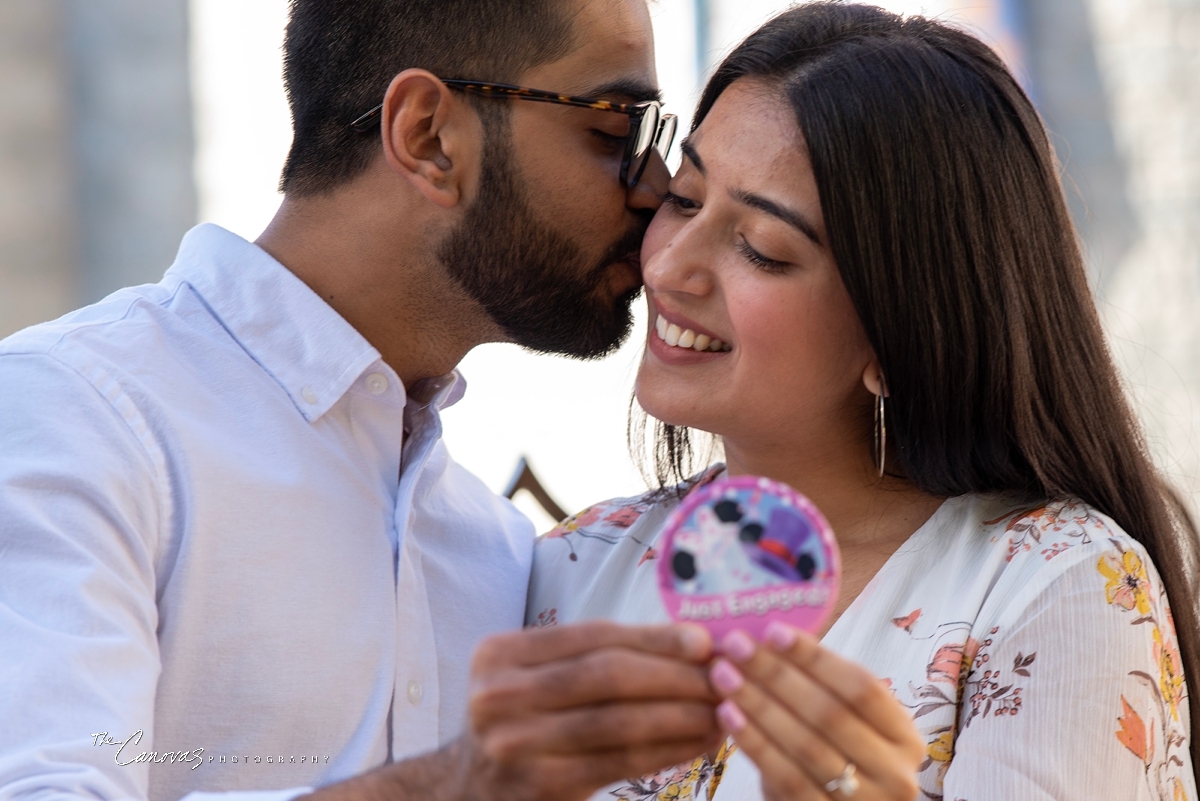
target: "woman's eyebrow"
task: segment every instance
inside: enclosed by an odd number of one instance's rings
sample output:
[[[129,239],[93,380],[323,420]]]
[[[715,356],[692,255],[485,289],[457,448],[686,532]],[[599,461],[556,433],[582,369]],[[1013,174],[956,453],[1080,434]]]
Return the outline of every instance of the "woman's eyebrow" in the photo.
[[[742,190],[731,190],[730,194],[736,200],[755,209],[765,212],[793,226],[819,246],[823,246],[815,226],[802,214],[761,196]],[[684,155],[703,176],[706,172],[705,166],[689,136],[681,144],[681,149]]]
[[[823,245],[815,228],[806,217],[797,211],[790,209],[761,196],[742,190],[731,190],[730,194],[735,199],[744,204],[773,216],[785,222],[799,230],[819,246]]]

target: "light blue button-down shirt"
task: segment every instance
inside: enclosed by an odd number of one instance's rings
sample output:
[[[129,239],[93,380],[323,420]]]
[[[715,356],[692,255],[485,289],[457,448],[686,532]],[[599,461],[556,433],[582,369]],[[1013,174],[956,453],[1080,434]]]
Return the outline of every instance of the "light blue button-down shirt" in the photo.
[[[453,375],[409,393],[374,348],[300,280],[259,248],[215,226],[203,225],[186,235],[176,262],[158,284],[124,290],[95,305],[0,342],[0,799],[177,799],[191,792],[229,792],[231,800],[253,790],[284,790],[283,798],[443,744],[462,732],[471,651],[481,636],[521,626],[534,536],[531,523],[450,458],[440,436],[439,410],[461,396],[462,380]]]

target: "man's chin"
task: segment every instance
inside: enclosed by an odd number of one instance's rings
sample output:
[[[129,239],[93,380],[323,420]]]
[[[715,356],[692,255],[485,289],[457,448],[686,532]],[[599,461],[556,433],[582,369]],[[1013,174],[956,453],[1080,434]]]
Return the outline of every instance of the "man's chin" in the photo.
[[[581,353],[575,358],[592,359],[603,358],[619,350],[628,340],[632,332],[634,320],[632,309],[633,304],[643,291],[639,272],[636,284],[628,287],[612,301],[606,325],[602,326],[607,336],[596,336],[595,346],[586,354]]]
[[[536,333],[512,337],[513,341],[525,348],[532,351],[584,360],[599,360],[614,353],[627,341],[633,328],[632,304],[641,291],[640,282],[614,299],[606,299],[595,308],[584,324],[579,317],[554,331],[540,331]]]

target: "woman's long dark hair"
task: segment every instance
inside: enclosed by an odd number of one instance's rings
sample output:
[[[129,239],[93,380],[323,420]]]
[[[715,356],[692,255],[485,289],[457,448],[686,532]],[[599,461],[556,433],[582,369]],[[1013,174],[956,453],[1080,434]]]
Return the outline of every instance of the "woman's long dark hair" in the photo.
[[[814,170],[833,256],[887,380],[888,457],[920,490],[939,496],[1001,491],[1031,499],[1078,498],[1105,513],[1145,547],[1167,587],[1189,685],[1200,679],[1200,634],[1194,582],[1198,566],[1195,527],[1151,463],[1102,334],[1047,135],[1029,99],[995,53],[965,32],[919,17],[903,18],[870,6],[817,2],[789,10],[761,27],[725,59],[705,89],[692,128],[698,127],[723,91],[742,77],[773,83],[794,110]],[[660,484],[690,469],[687,430],[659,423],[654,447]],[[1200,767],[1200,704],[1191,703],[1193,764]]]

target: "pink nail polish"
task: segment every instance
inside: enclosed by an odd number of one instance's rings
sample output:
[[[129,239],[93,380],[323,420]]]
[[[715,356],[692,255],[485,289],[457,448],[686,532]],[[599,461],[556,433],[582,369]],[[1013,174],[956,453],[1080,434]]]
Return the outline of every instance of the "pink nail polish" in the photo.
[[[742,730],[747,724],[747,720],[744,714],[736,704],[730,700],[726,700],[717,707],[716,712],[718,720],[724,729],[730,733],[736,733]]]
[[[797,635],[793,629],[777,621],[774,621],[769,624],[764,633],[764,638],[774,649],[782,652],[791,650],[797,641]]]
[[[725,636],[722,642],[722,652],[736,662],[746,662],[753,656],[755,649],[755,644],[747,634],[740,630],[734,630]]]
[[[731,695],[737,692],[744,684],[744,679],[740,672],[728,662],[724,660],[717,660],[710,672],[710,677],[715,687],[722,693],[726,695]]]

